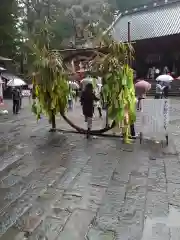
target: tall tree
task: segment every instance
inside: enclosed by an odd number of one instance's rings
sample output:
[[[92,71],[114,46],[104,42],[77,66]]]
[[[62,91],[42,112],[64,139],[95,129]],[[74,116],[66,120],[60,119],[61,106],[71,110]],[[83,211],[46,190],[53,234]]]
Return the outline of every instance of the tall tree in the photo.
[[[107,28],[112,21],[113,15],[113,11],[111,5],[105,0],[89,0],[85,2],[82,0],[43,0],[18,0],[21,11],[22,18],[24,18],[23,23],[23,28],[26,32],[27,30],[31,33],[35,31],[39,25],[39,23],[43,22],[46,16],[50,21],[52,29],[51,30],[54,36],[54,40],[53,43],[55,48],[58,48],[66,43],[74,43],[76,38],[80,31],[86,29],[88,33],[88,28],[94,24],[99,26],[103,29]]]
[[[135,7],[145,4],[147,4],[154,1],[155,0],[135,0],[137,1],[128,0],[124,1],[120,0],[116,0],[116,4],[117,8],[121,11],[123,11],[134,8]]]
[[[0,55],[11,57],[12,57],[16,50],[16,46],[18,38],[17,37],[17,28],[16,23],[17,25],[17,19],[16,12],[17,8],[16,1],[12,0],[1,0],[0,13]]]

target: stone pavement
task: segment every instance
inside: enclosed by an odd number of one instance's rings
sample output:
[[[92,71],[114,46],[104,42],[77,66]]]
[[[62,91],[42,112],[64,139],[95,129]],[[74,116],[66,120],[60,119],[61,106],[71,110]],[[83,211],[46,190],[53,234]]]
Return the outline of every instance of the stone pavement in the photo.
[[[29,111],[26,106],[19,115],[0,119],[0,215],[0,240],[76,240],[151,240],[180,240],[180,168],[179,155],[172,139],[168,148],[163,148],[159,145],[146,140],[142,146],[137,142],[131,145],[123,145],[119,139],[97,138],[87,141],[82,135],[72,134],[48,133],[49,126],[45,117],[37,124],[33,115]],[[171,114],[172,128],[174,132],[178,126],[178,120],[174,122],[178,118],[179,110],[178,102],[173,104]]]
[[[180,103],[180,98],[178,99],[170,99],[170,121],[169,132],[172,133],[178,132],[179,128],[178,126],[180,122],[180,106],[179,101]],[[80,106],[79,102],[78,102],[74,104],[74,108],[73,111],[69,111],[67,114],[67,117],[77,125],[81,127],[86,129],[87,127],[85,121],[84,123],[84,118],[82,112],[81,106]],[[95,115],[94,115],[92,128],[95,129],[97,129],[104,128],[106,123],[105,118],[105,111],[102,111],[103,115],[103,118],[99,120],[97,108],[96,110],[95,108]],[[57,127],[63,129],[68,130],[72,129],[66,122],[61,120],[60,116],[55,118],[58,120],[57,121]],[[137,112],[137,120],[135,126],[136,124],[136,130],[138,133],[141,129],[140,114],[141,113]],[[119,130],[117,127],[115,130],[108,132],[111,133],[113,132],[119,134]]]

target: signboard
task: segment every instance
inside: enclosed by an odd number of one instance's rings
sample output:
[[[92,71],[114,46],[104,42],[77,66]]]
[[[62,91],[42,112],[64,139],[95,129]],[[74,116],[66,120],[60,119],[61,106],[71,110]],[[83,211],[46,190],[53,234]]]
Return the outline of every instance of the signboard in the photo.
[[[143,100],[142,101],[142,106],[141,119],[142,133],[157,133],[166,132],[168,127],[169,119],[169,100],[167,99],[145,99]]]
[[[31,95],[31,91],[29,90],[22,90],[22,96],[25,97],[30,97]]]

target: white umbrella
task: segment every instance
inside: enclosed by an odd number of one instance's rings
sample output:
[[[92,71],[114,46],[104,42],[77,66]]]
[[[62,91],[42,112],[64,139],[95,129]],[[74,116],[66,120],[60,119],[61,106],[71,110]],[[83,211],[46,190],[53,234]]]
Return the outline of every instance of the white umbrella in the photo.
[[[0,67],[0,71],[6,71],[6,69],[2,67]]]
[[[89,77],[87,77],[81,80],[82,85],[83,84],[93,83],[91,82],[93,82],[93,78]]]
[[[172,82],[174,80],[172,76],[168,75],[161,75],[157,77],[156,80],[156,81],[167,82]]]
[[[18,86],[16,87],[21,86],[27,85],[22,79],[18,78],[15,78],[11,80],[7,83],[7,86],[11,87],[15,87]]]
[[[71,87],[71,88],[75,89],[79,89],[79,85],[75,82],[69,82],[69,84]]]
[[[86,85],[89,83],[93,84],[93,78],[89,77],[87,77],[81,80],[82,88],[85,89]]]

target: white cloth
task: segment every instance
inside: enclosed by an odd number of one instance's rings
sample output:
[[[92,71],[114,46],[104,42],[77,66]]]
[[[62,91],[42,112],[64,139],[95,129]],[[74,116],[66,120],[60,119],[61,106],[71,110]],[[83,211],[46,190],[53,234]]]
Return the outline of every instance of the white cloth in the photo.
[[[155,72],[156,74],[160,74],[160,70],[158,69],[156,69]]]
[[[99,108],[101,108],[101,102],[99,101],[96,102],[96,107]]]
[[[68,100],[72,100],[72,95],[70,93],[68,96]]]
[[[95,90],[95,94],[98,99],[100,99],[101,87],[98,85],[97,85]],[[95,104],[97,108],[101,108],[101,101],[97,101]]]
[[[87,128],[90,129],[92,128],[92,118],[88,117],[87,118]]]

